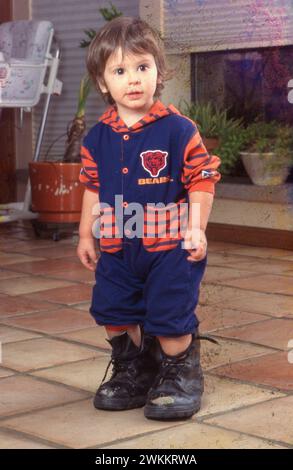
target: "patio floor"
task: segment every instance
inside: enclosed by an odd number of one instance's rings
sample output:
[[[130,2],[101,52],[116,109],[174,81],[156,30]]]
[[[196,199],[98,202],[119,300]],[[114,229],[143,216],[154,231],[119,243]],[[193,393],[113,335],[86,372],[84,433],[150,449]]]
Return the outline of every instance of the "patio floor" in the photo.
[[[102,328],[96,327],[88,311],[94,275],[82,267],[76,255],[76,237],[63,238],[58,242],[49,239],[35,239],[29,221],[0,225],[0,338],[2,345],[2,361],[0,365],[0,448],[104,448],[196,449],[203,448],[293,448],[293,252],[279,249],[269,249],[213,242],[209,243],[208,267],[201,288],[200,303],[197,312],[201,322],[201,333],[208,333],[218,339],[219,346],[202,341],[202,363],[205,371],[206,389],[201,411],[189,421],[158,422],[145,419],[142,409],[120,412],[97,411],[92,406],[92,396],[102,378],[110,356]]]

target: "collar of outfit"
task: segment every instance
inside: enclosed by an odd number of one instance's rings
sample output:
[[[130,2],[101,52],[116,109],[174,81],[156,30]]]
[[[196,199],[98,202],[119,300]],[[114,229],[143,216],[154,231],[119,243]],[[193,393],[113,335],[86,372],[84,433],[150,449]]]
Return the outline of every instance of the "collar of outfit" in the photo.
[[[165,106],[160,100],[156,100],[147,114],[133,125],[128,127],[118,114],[116,105],[110,106],[98,120],[108,125],[115,131],[121,133],[138,131],[151,123],[171,114],[176,114],[180,115],[181,114],[171,103],[169,106]]]

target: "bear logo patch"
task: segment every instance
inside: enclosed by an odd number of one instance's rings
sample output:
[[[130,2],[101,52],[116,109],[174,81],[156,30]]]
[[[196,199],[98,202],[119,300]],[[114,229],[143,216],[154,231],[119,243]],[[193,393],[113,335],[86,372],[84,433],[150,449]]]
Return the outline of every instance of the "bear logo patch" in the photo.
[[[165,168],[167,164],[167,160],[168,152],[166,152],[159,150],[147,150],[149,151],[141,152],[140,156],[142,160],[142,165],[145,170],[153,177],[157,177],[161,171],[161,170]]]

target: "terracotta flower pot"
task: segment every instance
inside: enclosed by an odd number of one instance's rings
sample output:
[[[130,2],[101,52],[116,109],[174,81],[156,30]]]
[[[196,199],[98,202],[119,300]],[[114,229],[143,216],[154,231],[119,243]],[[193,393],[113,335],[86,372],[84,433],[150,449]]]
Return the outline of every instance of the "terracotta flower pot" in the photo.
[[[79,222],[81,213],[82,199],[84,189],[79,180],[79,175],[81,167],[80,163],[42,162],[29,162],[29,170],[32,193],[32,211],[40,213],[38,218],[39,222],[70,223]]]
[[[219,146],[220,143],[220,139],[218,138],[212,138],[202,137],[202,140],[209,154],[213,153],[214,149]]]

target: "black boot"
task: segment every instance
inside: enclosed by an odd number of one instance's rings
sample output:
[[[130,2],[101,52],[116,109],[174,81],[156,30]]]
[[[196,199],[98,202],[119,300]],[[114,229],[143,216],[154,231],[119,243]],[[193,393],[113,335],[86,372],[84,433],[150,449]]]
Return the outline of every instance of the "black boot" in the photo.
[[[156,342],[156,338],[146,335],[142,335],[142,342],[140,347],[137,347],[132,341],[128,334],[126,333],[108,340],[112,347],[112,356],[101,385],[97,391],[94,400],[94,405],[97,409],[116,410],[125,410],[144,406],[147,398],[147,394],[158,372],[159,366],[159,361],[155,358]],[[113,364],[112,375],[109,381],[103,383],[110,365]]]
[[[204,380],[200,362],[200,339],[208,339],[214,342],[216,341],[206,337],[199,337],[197,332],[193,335],[191,343],[185,351],[175,356],[166,355],[162,350],[163,359],[159,373],[152,387],[149,392],[147,401],[144,412],[145,416],[150,419],[166,420],[171,419],[189,418],[200,409],[201,403],[201,399],[204,389]]]

